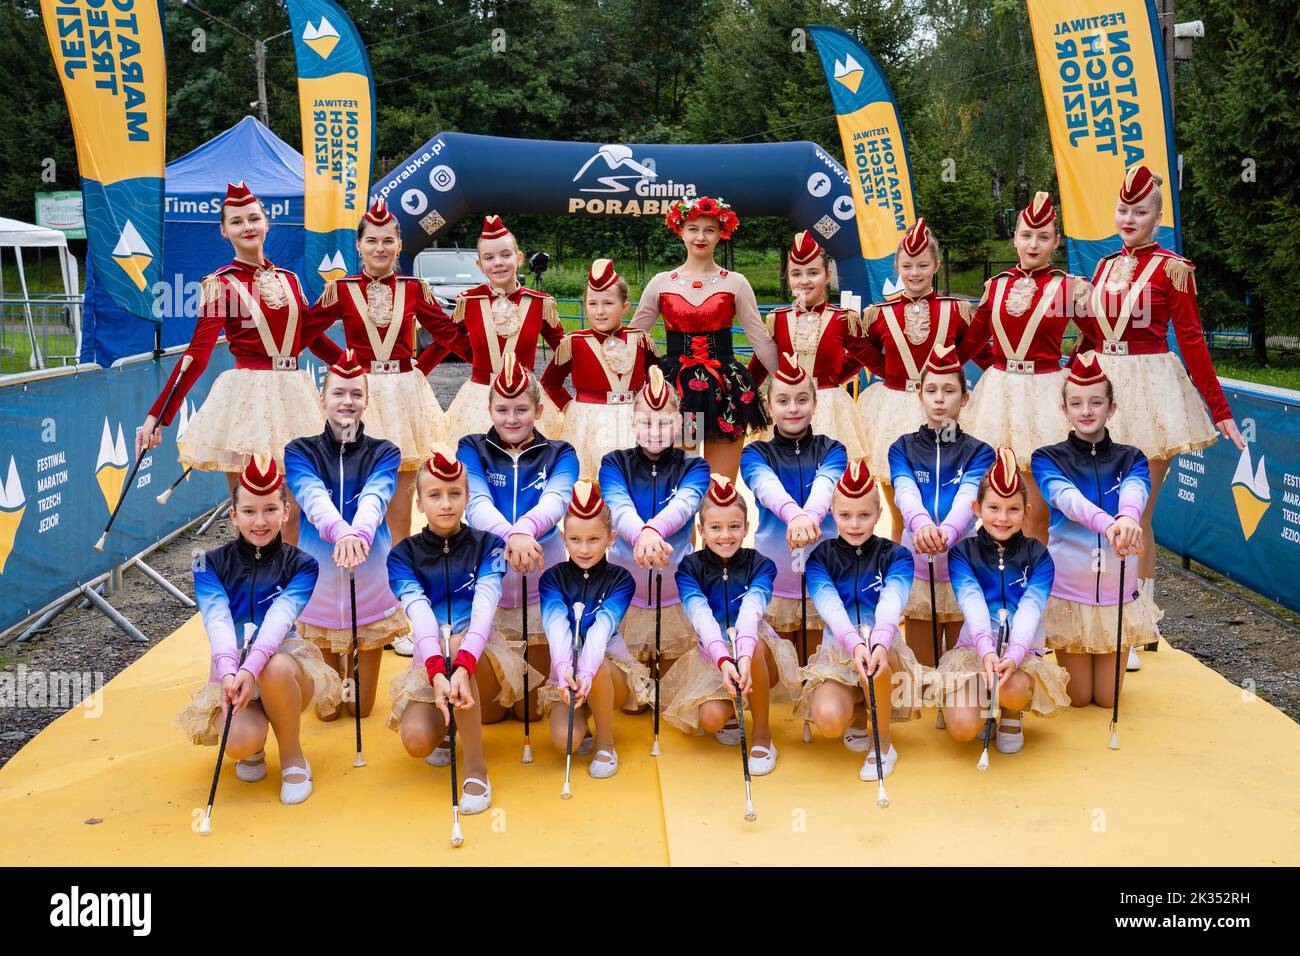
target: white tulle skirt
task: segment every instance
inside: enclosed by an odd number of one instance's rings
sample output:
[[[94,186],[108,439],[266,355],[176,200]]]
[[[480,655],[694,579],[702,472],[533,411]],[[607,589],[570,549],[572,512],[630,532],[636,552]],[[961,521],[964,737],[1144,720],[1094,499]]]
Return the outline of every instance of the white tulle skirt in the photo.
[[[374,438],[385,439],[398,446],[402,454],[401,471],[416,471],[429,456],[435,442],[444,442],[447,425],[446,417],[425,376],[417,369],[405,372],[389,374],[371,374],[367,376],[369,397],[363,419],[366,434]]]
[[[1178,357],[1171,352],[1157,354],[1120,356],[1098,354],[1099,363],[1113,383],[1117,405],[1116,413],[1107,423],[1112,440],[1140,448],[1149,459],[1161,460],[1209,446],[1219,437],[1208,415],[1205,405]]]
[[[206,399],[178,438],[181,465],[201,471],[241,472],[251,455],[265,451],[273,454],[283,474],[283,453],[287,443],[298,437],[320,434],[325,422],[318,395],[306,371],[283,371],[235,368],[221,373],[213,384]]]

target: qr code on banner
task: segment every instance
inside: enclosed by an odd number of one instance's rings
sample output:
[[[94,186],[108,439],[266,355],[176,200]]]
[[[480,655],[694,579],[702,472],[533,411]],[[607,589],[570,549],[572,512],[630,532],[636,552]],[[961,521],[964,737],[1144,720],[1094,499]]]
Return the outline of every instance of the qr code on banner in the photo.
[[[842,228],[828,216],[824,216],[813,226],[825,239],[829,240]]]
[[[420,224],[427,234],[433,235],[447,223],[437,210],[432,210],[420,219]]]

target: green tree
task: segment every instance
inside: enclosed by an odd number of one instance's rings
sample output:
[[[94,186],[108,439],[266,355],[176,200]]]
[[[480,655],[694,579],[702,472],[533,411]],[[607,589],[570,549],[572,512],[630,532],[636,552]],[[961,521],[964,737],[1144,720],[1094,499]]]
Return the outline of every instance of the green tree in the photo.
[[[1185,159],[1183,227],[1186,253],[1198,264],[1198,289],[1206,305],[1220,304],[1241,313],[1248,292],[1253,344],[1257,358],[1265,359],[1265,333],[1294,332],[1300,327],[1295,303],[1300,302],[1300,231],[1296,227],[1300,195],[1300,123],[1295,100],[1300,84],[1300,29],[1296,22],[1294,4],[1280,0],[1191,0],[1179,8],[1179,20],[1202,19],[1207,36],[1195,42],[1193,60],[1180,66],[1176,102],[1177,137]]]

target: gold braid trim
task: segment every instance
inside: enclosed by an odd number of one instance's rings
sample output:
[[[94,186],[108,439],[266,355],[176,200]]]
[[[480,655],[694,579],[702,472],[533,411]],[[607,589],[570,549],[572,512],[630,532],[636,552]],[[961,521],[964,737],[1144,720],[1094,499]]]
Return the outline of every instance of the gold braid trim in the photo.
[[[554,298],[546,295],[543,299],[542,310],[542,318],[545,323],[558,328],[563,326],[558,315],[558,307]]]
[[[577,333],[571,332],[564,335],[558,344],[555,350],[554,361],[557,366],[565,365],[571,362],[573,355],[572,336]]]
[[[1172,256],[1166,256],[1163,265],[1164,270],[1175,290],[1179,292],[1186,292],[1190,291],[1195,295],[1194,265],[1186,260]]]
[[[451,319],[454,324],[460,324],[464,322],[466,313],[467,303],[467,298],[464,293],[457,295],[455,306],[452,314]]]

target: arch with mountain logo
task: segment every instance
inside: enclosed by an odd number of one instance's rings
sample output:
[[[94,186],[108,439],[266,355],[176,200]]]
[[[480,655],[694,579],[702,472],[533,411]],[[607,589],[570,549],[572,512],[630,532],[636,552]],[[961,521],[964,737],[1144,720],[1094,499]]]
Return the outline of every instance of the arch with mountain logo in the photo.
[[[436,135],[373,184],[370,197],[383,196],[402,227],[404,269],[409,268],[414,256],[470,213],[519,214],[662,217],[674,199],[705,195],[724,198],[743,219],[755,216],[782,216],[797,230],[811,230],[836,263],[841,291],[851,291],[874,302],[862,254],[849,178],[843,167],[823,148],[811,142],[703,145],[607,144],[516,139],[452,132]]]

